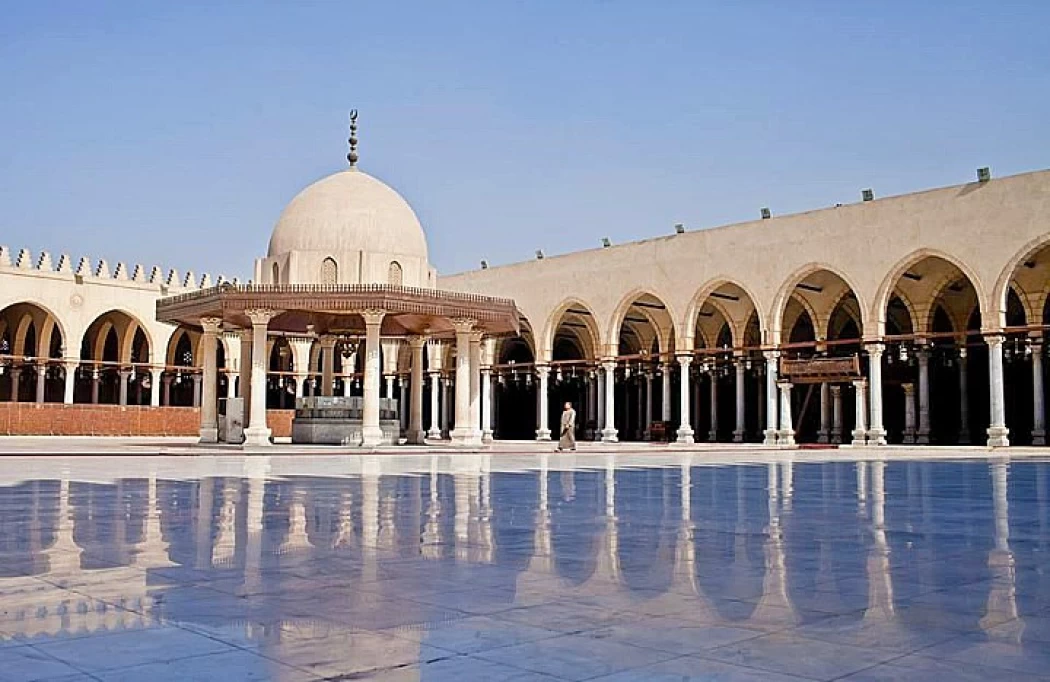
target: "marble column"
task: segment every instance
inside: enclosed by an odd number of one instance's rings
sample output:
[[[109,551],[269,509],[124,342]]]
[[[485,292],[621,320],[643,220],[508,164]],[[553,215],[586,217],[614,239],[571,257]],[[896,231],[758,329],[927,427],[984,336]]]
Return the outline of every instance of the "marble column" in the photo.
[[[820,393],[819,397],[820,403],[820,425],[817,442],[821,444],[826,444],[830,442],[830,384],[823,382],[820,385]]]
[[[474,433],[472,437],[477,443],[481,443],[482,439],[481,414],[481,384],[480,377],[482,333],[476,330],[470,337],[470,426]]]
[[[440,439],[441,435],[440,408],[441,372],[432,370],[428,372],[430,379],[430,428],[426,435],[430,438],[435,439]]]
[[[690,422],[691,411],[690,402],[690,383],[691,379],[690,368],[693,356],[680,354],[677,358],[680,368],[680,392],[679,396],[680,406],[680,425],[677,431],[677,442],[690,444],[694,443],[694,431]],[[667,373],[664,378],[668,378]]]
[[[855,425],[852,435],[852,446],[864,446],[866,443],[867,433],[866,422],[867,414],[866,403],[867,381],[862,379],[853,381],[856,395],[855,406]]]
[[[73,404],[75,400],[75,393],[76,373],[79,366],[79,362],[67,360],[63,363],[64,373],[64,397],[63,402],[66,404]],[[154,395],[156,395],[156,389],[154,389]]]
[[[251,407],[251,396],[253,356],[252,357],[253,334],[252,329],[240,330],[240,361],[238,387],[238,392],[242,400],[242,423],[245,428],[250,427]]]
[[[1003,358],[1003,347],[1004,337],[1000,334],[993,334],[985,338],[988,347],[989,369],[990,407],[990,425],[987,430],[988,439],[986,444],[990,447],[1004,447],[1009,445],[1009,430],[1006,426],[1005,415]]]
[[[644,376],[645,390],[645,396],[644,411],[639,421],[640,425],[640,435],[643,439],[648,440],[653,419],[653,386],[654,376],[651,371],[647,371]]]
[[[779,351],[766,351],[764,355],[766,362],[766,425],[763,444],[768,445],[773,445],[777,444],[778,426],[778,392],[777,388]]]
[[[162,398],[164,406],[171,406],[171,386],[174,378],[170,375],[162,375]],[[97,402],[97,380],[93,380],[93,402]]]
[[[883,412],[883,396],[882,363],[885,347],[881,342],[868,345],[869,365],[870,400],[870,425],[867,436],[867,443],[871,445],[886,445],[886,431],[884,427]]]
[[[602,442],[611,443],[618,442],[617,431],[615,424],[615,373],[616,365],[615,361],[607,361],[602,362],[602,366],[604,373],[604,426],[602,430]]]
[[[1033,418],[1032,445],[1046,445],[1045,414],[1045,394],[1044,390],[1042,357],[1043,349],[1041,342],[1033,342],[1031,360],[1032,368],[1033,404]]]
[[[915,385],[911,383],[906,383],[901,385],[904,393],[905,409],[905,424],[903,438],[903,443],[908,444],[914,444],[916,440],[916,417],[915,394]]]
[[[494,433],[492,427],[492,418],[494,413],[494,409],[491,373],[491,367],[487,365],[482,367],[481,372],[482,410],[481,414],[482,418],[482,442],[486,444],[492,443],[494,439]]]
[[[442,376],[442,382],[443,389],[440,412],[442,438],[447,439],[451,439],[453,406],[455,395],[454,391],[455,385],[454,375],[451,373]]]
[[[161,397],[163,377],[163,368],[157,368],[155,367],[150,369],[151,379],[151,406],[156,407],[161,406]]]
[[[22,373],[22,367],[12,367],[9,371],[11,386],[11,398],[10,402],[15,403],[19,403],[19,397],[20,377]],[[96,398],[94,402],[97,402],[97,397]],[[95,393],[97,395],[97,389]]]
[[[595,379],[597,394],[597,402],[595,407],[597,415],[596,419],[598,432],[596,435],[596,440],[601,438],[601,433],[605,426],[605,387],[604,372],[600,365],[595,370]]]
[[[928,349],[922,348],[917,352],[918,370],[918,427],[916,439],[917,444],[930,444],[929,378],[929,367],[930,353]]]
[[[536,441],[551,441],[551,432],[549,428],[549,398],[548,394],[549,382],[550,366],[543,364],[537,364],[535,368],[538,379],[537,393],[538,399]]]
[[[669,428],[672,417],[672,364],[669,362],[662,364],[662,379],[661,386],[662,390],[661,419],[665,424],[665,428]]]
[[[744,358],[737,358],[735,361],[735,428],[733,434],[733,442],[740,443],[744,442],[744,438],[746,430],[745,413],[745,393],[746,367]]]
[[[201,404],[201,391],[202,385],[201,375],[197,373],[193,373],[190,377],[191,382],[193,386],[192,397],[192,406],[195,408],[199,408]]]
[[[456,335],[455,411],[455,426],[451,434],[451,439],[454,445],[471,447],[480,445],[480,439],[476,436],[471,417],[471,340],[475,324],[474,319],[453,319]]]
[[[710,428],[708,438],[708,442],[717,442],[718,436],[718,404],[717,393],[718,385],[717,368],[713,367],[709,373],[710,421]]]
[[[218,441],[217,398],[217,341],[222,322],[221,318],[207,317],[200,320],[203,331],[200,343],[200,351],[203,358],[203,391],[200,416],[200,443],[214,443]]]
[[[407,377],[399,374],[398,381],[399,394],[398,411],[401,432],[406,433],[408,429],[409,407],[409,383]]]
[[[44,403],[46,395],[46,374],[48,367],[46,362],[38,362],[35,367],[36,374],[35,397],[35,403]]]
[[[334,335],[322,335],[319,339],[319,343],[322,357],[321,360],[322,370],[320,395],[329,397],[334,395],[334,383],[335,351],[337,339]]]
[[[363,382],[362,435],[361,446],[371,448],[381,445],[385,439],[380,424],[380,335],[382,322],[385,316],[385,310],[367,310],[362,313],[366,328],[364,373]]]
[[[409,420],[406,435],[407,443],[415,445],[422,445],[425,441],[425,434],[423,428],[423,393],[424,375],[423,371],[425,336],[409,336],[410,362],[409,409]]]
[[[791,401],[792,383],[785,381],[778,382],[780,398],[780,425],[777,436],[777,444],[783,446],[795,446],[795,433],[793,427],[792,405]]]
[[[958,367],[959,390],[960,402],[959,406],[960,424],[958,439],[959,444],[963,445],[970,444],[971,440],[969,417],[968,380],[968,364],[967,351],[964,341],[959,350]]]
[[[128,387],[129,379],[132,373],[130,369],[122,368],[118,372],[119,381],[118,385],[119,391],[119,405],[126,406],[128,402]]]
[[[249,309],[244,312],[252,323],[251,346],[250,356],[251,360],[250,385],[247,395],[250,402],[250,413],[249,426],[244,429],[244,446],[265,447],[271,445],[270,439],[271,431],[267,424],[266,403],[267,379],[267,337],[268,323],[278,312],[266,309]],[[242,366],[246,356],[242,349]]]
[[[830,442],[834,444],[842,444],[843,428],[842,389],[842,385],[833,385],[829,387],[832,401],[832,420],[831,437]]]

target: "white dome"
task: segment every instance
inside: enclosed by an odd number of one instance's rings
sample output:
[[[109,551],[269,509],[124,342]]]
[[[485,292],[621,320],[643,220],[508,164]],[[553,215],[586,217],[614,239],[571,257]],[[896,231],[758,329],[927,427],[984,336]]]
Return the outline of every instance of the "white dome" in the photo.
[[[302,191],[284,209],[273,231],[269,244],[268,256],[276,256],[295,251],[325,252],[334,254],[358,251],[389,254],[427,260],[427,246],[424,232],[413,210],[397,192],[372,176],[355,169],[348,169],[319,180]]]

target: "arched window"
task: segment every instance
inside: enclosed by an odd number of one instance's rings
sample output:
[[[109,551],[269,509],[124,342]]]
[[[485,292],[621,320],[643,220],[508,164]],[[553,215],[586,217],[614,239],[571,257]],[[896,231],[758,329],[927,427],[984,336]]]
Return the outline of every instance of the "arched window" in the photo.
[[[402,268],[398,262],[394,261],[390,263],[388,270],[388,284],[392,286],[402,286],[403,280],[403,272]]]
[[[336,261],[330,257],[326,257],[322,263],[321,270],[321,283],[327,285],[335,285],[338,281],[338,267]]]
[[[272,284],[280,284],[280,269],[278,263],[272,263]]]

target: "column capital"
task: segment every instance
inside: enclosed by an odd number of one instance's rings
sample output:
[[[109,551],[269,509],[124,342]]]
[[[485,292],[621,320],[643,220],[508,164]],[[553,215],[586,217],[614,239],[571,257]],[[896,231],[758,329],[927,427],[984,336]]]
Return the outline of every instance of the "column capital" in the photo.
[[[915,385],[912,383],[902,383],[901,386],[905,394],[909,396],[914,394],[915,389]]]
[[[472,332],[476,324],[476,320],[472,318],[452,318],[451,323],[457,334],[467,333]]]
[[[66,359],[62,361],[63,367],[68,371],[73,371],[77,369],[80,364],[80,360]]]
[[[199,319],[204,333],[209,334],[217,334],[221,331],[223,319],[219,317],[204,317]]]
[[[427,341],[427,337],[422,335],[409,335],[406,340],[411,349],[422,349]]]
[[[251,308],[244,310],[244,313],[250,320],[253,326],[260,326],[267,325],[269,321],[279,314],[279,311],[271,309],[259,308]]]
[[[1002,346],[1006,338],[1005,334],[1000,331],[992,333],[986,334],[984,338],[985,343],[990,346]]]
[[[617,364],[615,359],[606,358],[601,360],[600,364],[603,370],[607,372],[612,372],[616,370]]]
[[[767,361],[774,361],[780,358],[781,352],[778,350],[768,350],[762,352]]]
[[[833,397],[838,397],[841,393],[842,386],[837,384],[831,384],[829,389]]]
[[[544,363],[536,363],[534,368],[538,376],[542,378],[549,376],[551,369],[551,365]]]
[[[365,309],[359,313],[364,320],[366,326],[376,326],[381,324],[386,314],[386,311],[381,309]]]
[[[693,358],[691,354],[688,355],[682,354],[676,356],[677,361],[681,367],[686,368],[692,363]]]
[[[881,356],[885,352],[886,348],[885,344],[881,340],[876,342],[868,344],[866,347],[866,350],[869,356]]]
[[[864,378],[859,378],[861,379],[856,379],[852,381],[853,386],[859,390],[867,387],[868,381]]]
[[[333,349],[338,341],[338,337],[330,334],[321,335],[318,339],[319,346],[323,349]]]

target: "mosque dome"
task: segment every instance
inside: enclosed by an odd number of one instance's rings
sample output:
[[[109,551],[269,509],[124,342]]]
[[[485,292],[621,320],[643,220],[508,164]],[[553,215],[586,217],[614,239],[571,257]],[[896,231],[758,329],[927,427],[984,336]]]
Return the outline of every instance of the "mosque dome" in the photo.
[[[269,258],[295,252],[343,254],[358,252],[384,254],[395,257],[427,261],[427,243],[421,224],[409,204],[392,188],[370,175],[352,167],[319,180],[300,192],[284,209],[271,235],[268,252]]]

